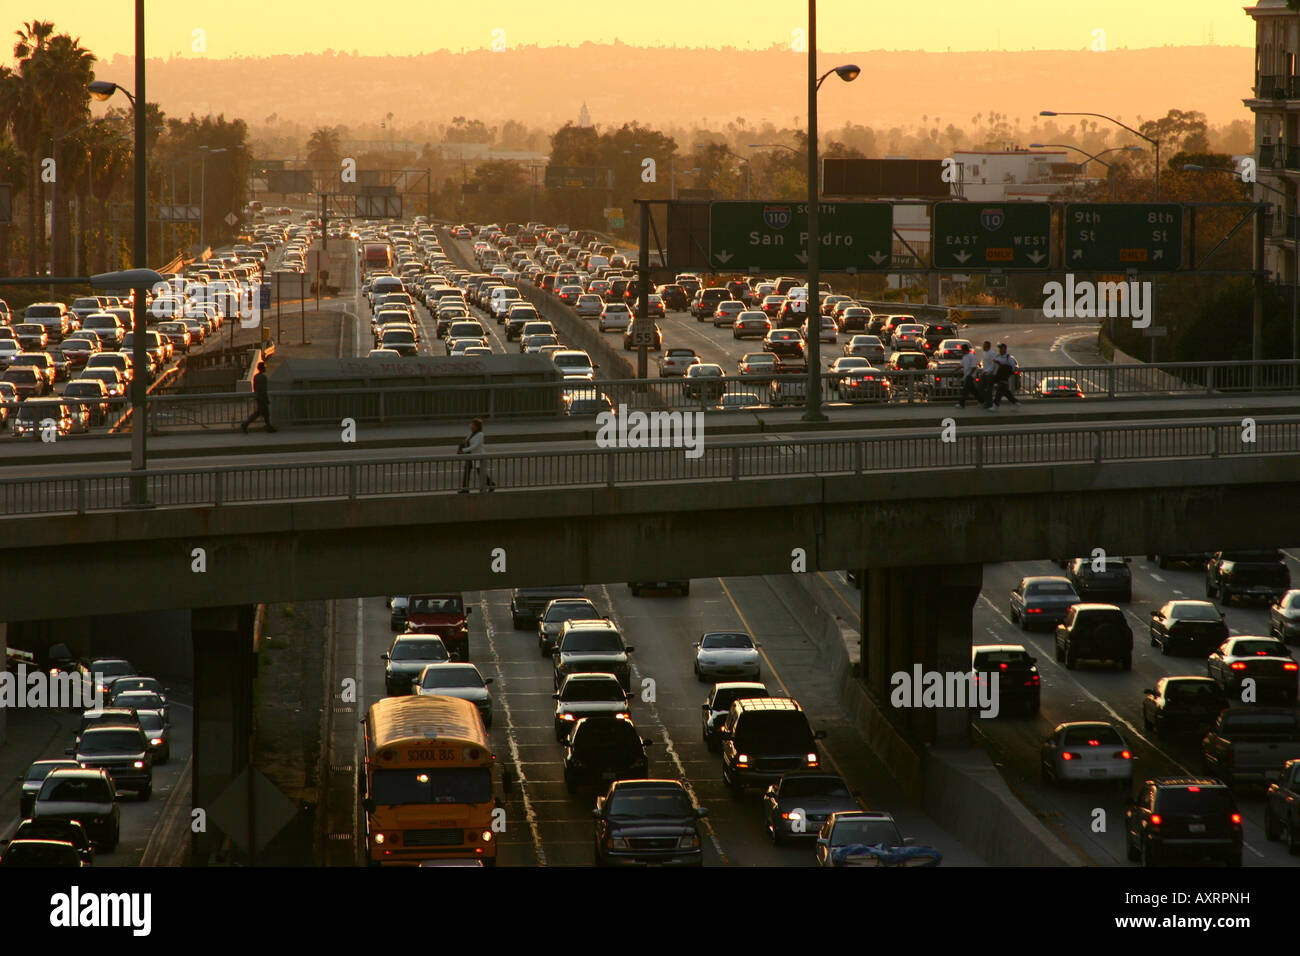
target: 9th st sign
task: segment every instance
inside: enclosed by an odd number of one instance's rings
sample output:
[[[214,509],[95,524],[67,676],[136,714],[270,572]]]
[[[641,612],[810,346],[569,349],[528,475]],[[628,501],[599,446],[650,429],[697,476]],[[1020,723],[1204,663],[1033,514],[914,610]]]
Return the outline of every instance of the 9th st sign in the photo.
[[[775,271],[798,272],[807,268],[807,203],[763,202],[716,202],[711,204],[709,242],[711,268],[721,271]],[[891,203],[821,203],[818,209],[820,230],[820,268],[824,271],[887,271],[891,265],[893,216]]]

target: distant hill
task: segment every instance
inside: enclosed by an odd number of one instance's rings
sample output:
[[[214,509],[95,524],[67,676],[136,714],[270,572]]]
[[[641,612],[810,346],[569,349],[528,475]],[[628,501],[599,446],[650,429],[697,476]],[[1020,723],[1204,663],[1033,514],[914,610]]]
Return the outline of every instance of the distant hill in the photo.
[[[414,57],[372,57],[332,54],[229,59],[190,57],[149,62],[149,95],[172,117],[211,112],[241,117],[256,128],[270,116],[311,127],[323,124],[375,124],[391,111],[397,129],[422,123],[439,124],[458,114],[496,124],[515,118],[529,126],[555,127],[576,119],[585,101],[598,128],[633,120],[652,125],[724,125],[741,117],[750,125],[803,123],[806,58],[785,50],[650,48],[586,43],[578,47],[523,47],[505,51],[436,52]],[[964,128],[976,114],[1000,113],[1028,128],[1040,109],[1100,111],[1130,123],[1163,115],[1171,108],[1203,111],[1212,126],[1250,117],[1242,102],[1253,82],[1253,49],[1246,47],[1200,46],[1132,50],[951,53],[870,51],[821,55],[826,70],[840,62],[857,62],[863,74],[847,88],[832,79],[822,90],[821,126],[826,132],[849,121],[877,128],[918,125],[923,117]],[[98,76],[133,86],[131,58],[118,55],[99,65]]]

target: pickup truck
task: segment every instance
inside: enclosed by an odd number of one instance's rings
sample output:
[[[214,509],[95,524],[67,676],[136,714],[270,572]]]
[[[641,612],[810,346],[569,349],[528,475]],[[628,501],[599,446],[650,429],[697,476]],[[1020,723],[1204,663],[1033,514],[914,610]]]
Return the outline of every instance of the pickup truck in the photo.
[[[1079,659],[1117,661],[1123,670],[1130,670],[1132,665],[1132,631],[1119,608],[1111,604],[1081,604],[1069,606],[1064,623],[1056,625],[1055,654],[1057,662],[1063,661],[1068,669],[1074,669]]]
[[[1268,840],[1284,840],[1290,855],[1300,854],[1300,759],[1288,761],[1283,768],[1281,779],[1269,785],[1265,797],[1265,835]]]
[[[1288,708],[1251,706],[1230,707],[1220,714],[1209,734],[1202,740],[1202,754],[1208,770],[1230,786],[1240,782],[1269,782],[1281,779],[1284,766],[1287,762],[1300,757],[1300,721],[1294,711]]]
[[[1254,551],[1216,551],[1206,563],[1206,597],[1219,599],[1225,606],[1244,599],[1268,599],[1272,602],[1280,599],[1290,587],[1290,572],[1282,556],[1277,550],[1258,550]]]

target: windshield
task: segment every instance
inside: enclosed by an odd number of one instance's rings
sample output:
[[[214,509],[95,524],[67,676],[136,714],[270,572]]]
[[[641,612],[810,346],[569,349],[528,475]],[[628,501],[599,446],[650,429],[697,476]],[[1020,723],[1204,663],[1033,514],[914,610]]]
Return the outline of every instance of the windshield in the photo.
[[[433,597],[414,597],[409,601],[408,614],[463,614],[463,603],[460,597],[447,597],[443,598]]]
[[[1026,588],[1025,593],[1031,595],[1053,595],[1078,597],[1071,583],[1063,582],[1050,582],[1030,584]]]
[[[747,712],[737,723],[735,743],[738,750],[756,750],[769,753],[782,752],[810,752],[814,745],[814,739],[805,716],[797,711]]]
[[[883,844],[887,846],[899,846],[903,844],[902,838],[893,822],[888,820],[845,820],[837,823],[832,832],[830,841],[832,846],[860,845],[873,846]]]
[[[480,675],[471,668],[429,666],[422,675],[421,686],[426,689],[453,688],[481,688],[485,686]]]
[[[1218,686],[1207,679],[1191,682],[1169,682],[1165,688],[1165,697],[1167,702],[1190,703],[1199,703],[1215,701],[1221,698]]]
[[[1181,620],[1218,622],[1222,620],[1221,614],[1214,605],[1207,603],[1178,603],[1171,606],[1170,616]]]
[[[46,781],[37,799],[44,801],[69,802],[95,802],[102,803],[109,802],[113,799],[104,778],[59,779],[57,777]]]
[[[641,743],[632,724],[626,720],[614,718],[586,719],[579,728],[574,743],[584,747],[607,748],[630,748],[641,749]]]
[[[1113,728],[1102,725],[1087,725],[1087,726],[1068,728],[1065,733],[1062,746],[1102,746],[1109,747],[1113,746],[1122,747],[1124,742],[1117,732]]]
[[[625,700],[625,695],[616,679],[583,679],[581,680],[571,680],[566,683],[561,700],[567,702],[593,702],[600,701],[621,702]]]
[[[1235,802],[1227,789],[1222,787],[1190,787],[1180,787],[1162,788],[1157,792],[1156,809],[1163,814],[1193,814],[1198,815],[1221,814],[1226,815],[1236,811]]]
[[[841,778],[832,776],[798,776],[784,778],[780,788],[781,799],[817,796],[850,798],[852,794]]]
[[[92,670],[98,677],[131,676],[134,672],[134,668],[126,661],[97,661],[92,666]]]
[[[544,621],[548,623],[561,622],[569,620],[598,619],[599,615],[594,606],[588,603],[576,603],[557,605],[549,608],[545,614]]]
[[[1270,640],[1251,640],[1243,641],[1239,640],[1232,644],[1230,652],[1231,656],[1256,656],[1291,657],[1289,648],[1279,642]]]
[[[124,692],[115,692],[112,701],[113,706],[129,707],[137,709],[160,709],[163,705],[158,695],[147,691],[128,691]]]
[[[602,632],[592,633],[574,632],[563,638],[562,653],[585,652],[598,652],[619,653],[623,650],[621,638],[617,633]]]
[[[370,796],[379,805],[486,803],[492,800],[492,785],[489,768],[467,767],[463,768],[410,768],[378,770],[374,772]]]
[[[983,668],[993,665],[1028,662],[1029,654],[1024,651],[996,651],[992,652],[980,652],[975,656],[974,667]]]
[[[616,792],[606,806],[609,817],[644,818],[677,818],[693,815],[693,808],[689,798],[682,790],[675,789],[662,791],[640,790],[625,792],[621,790]]]
[[[99,755],[129,752],[133,753],[144,750],[139,732],[128,729],[96,732],[84,734],[78,748],[79,753],[86,755]]]
[[[748,649],[753,648],[753,643],[749,635],[742,633],[716,633],[704,635],[700,646],[706,649]]]
[[[449,660],[449,655],[442,640],[434,638],[427,638],[416,640],[401,640],[395,643],[390,655],[392,661],[411,661],[415,660],[432,661],[444,661]]]

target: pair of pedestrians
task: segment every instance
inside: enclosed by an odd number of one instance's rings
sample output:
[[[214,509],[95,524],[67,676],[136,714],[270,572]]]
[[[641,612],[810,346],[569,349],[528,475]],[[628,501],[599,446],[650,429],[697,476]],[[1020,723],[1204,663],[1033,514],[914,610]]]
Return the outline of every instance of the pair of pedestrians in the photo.
[[[984,341],[982,355],[978,355],[967,345],[962,345],[962,393],[956,407],[965,409],[967,397],[973,397],[985,410],[992,411],[999,407],[1003,398],[1018,407],[1019,403],[1009,388],[1017,367],[1016,359],[1008,352],[1007,342],[1000,343],[997,352],[993,352],[991,342]]]

